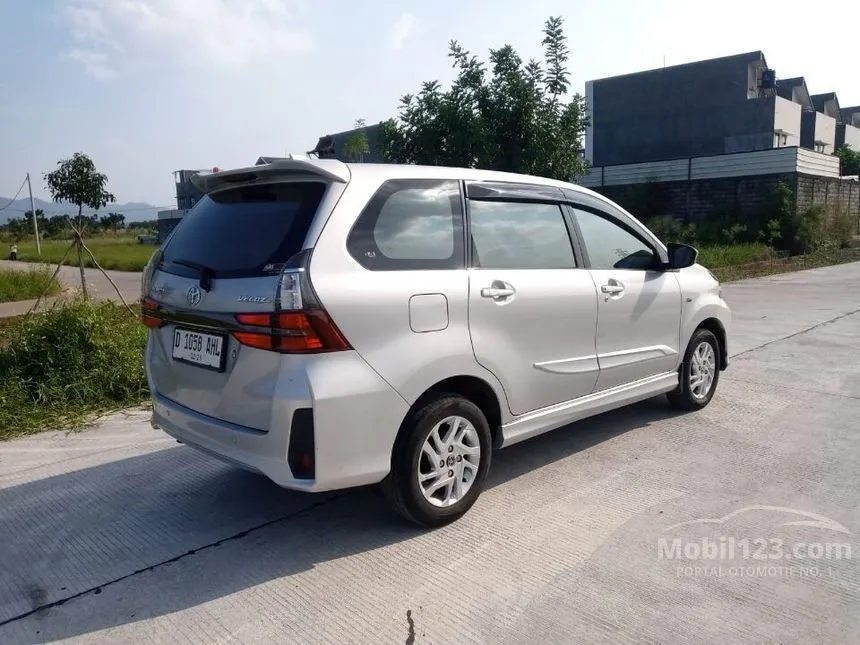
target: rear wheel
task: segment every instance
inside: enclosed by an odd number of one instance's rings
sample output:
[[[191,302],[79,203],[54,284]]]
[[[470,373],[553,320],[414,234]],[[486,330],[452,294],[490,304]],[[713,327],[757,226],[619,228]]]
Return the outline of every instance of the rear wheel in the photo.
[[[719,378],[719,344],[714,334],[706,329],[698,329],[693,335],[686,350],[683,363],[680,370],[680,379],[678,388],[667,395],[671,404],[678,409],[689,411],[694,411],[705,407],[710,401],[715,393]]]
[[[383,483],[383,490],[394,509],[409,521],[425,526],[441,526],[459,518],[470,508],[480,494],[491,461],[491,436],[485,416],[473,402],[456,395],[441,395],[428,400],[414,411],[405,422],[394,448],[391,472]]]

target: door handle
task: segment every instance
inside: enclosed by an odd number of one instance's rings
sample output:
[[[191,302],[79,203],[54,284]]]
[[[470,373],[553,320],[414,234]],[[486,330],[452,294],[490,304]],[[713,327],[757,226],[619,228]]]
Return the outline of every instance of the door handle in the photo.
[[[616,295],[621,293],[624,291],[624,287],[620,285],[606,284],[601,287],[601,291],[605,294],[612,295]]]
[[[515,294],[515,290],[513,288],[503,287],[490,287],[481,289],[481,296],[485,298],[490,298],[494,299],[511,297]]]

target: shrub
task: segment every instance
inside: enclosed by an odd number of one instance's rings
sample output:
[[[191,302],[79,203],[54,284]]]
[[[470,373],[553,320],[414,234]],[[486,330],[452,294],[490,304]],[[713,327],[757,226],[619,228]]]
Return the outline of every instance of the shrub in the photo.
[[[145,329],[127,309],[117,304],[73,301],[28,318],[8,331],[0,348],[0,438],[43,429],[81,425],[94,414],[142,402],[147,395],[147,384],[143,362],[143,353],[146,336]]]
[[[645,224],[659,239],[665,243],[675,242],[679,243],[692,244],[696,244],[696,228],[695,224],[669,215],[663,215],[649,219]]]

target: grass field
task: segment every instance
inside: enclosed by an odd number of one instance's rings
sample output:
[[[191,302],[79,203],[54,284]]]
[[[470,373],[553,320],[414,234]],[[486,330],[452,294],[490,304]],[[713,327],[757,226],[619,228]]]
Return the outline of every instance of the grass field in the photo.
[[[51,282],[52,272],[48,269],[31,267],[28,271],[13,270],[0,270],[0,303],[34,299],[38,297],[44,292],[48,295],[55,295],[60,292],[61,288],[57,281]],[[46,289],[50,283],[50,287]]]
[[[85,239],[85,243],[93,253],[101,266],[106,269],[126,271],[141,271],[157,246],[138,243],[135,235],[105,235]],[[18,260],[29,262],[59,263],[72,241],[68,240],[44,240],[41,246],[41,257],[37,254],[35,242],[22,242],[18,244]],[[72,252],[66,258],[64,264],[77,266],[78,262],[76,253]],[[95,267],[88,254],[84,253],[85,267]]]

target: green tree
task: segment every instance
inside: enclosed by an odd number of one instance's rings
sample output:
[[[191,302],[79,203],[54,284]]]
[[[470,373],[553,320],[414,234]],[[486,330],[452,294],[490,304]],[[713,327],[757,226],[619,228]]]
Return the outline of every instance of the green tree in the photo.
[[[83,206],[96,210],[116,201],[114,195],[106,190],[108,180],[106,175],[97,171],[95,165],[89,156],[78,151],[71,158],[59,160],[57,169],[45,175],[45,180],[55,203],[67,202],[76,205],[78,210],[74,232],[79,264],[83,295],[87,298],[87,290],[84,271],[82,234],[85,228],[85,221],[92,225],[97,223],[97,217],[82,219]]]
[[[343,146],[342,153],[345,159],[352,162],[361,162],[370,154],[368,137],[365,129],[366,123],[364,119],[357,119],[354,124],[354,127],[357,131],[351,137],[347,139]]]
[[[569,88],[568,49],[561,17],[551,17],[546,21],[543,31],[544,61],[531,60],[526,64],[509,44],[491,51],[489,69],[456,41],[451,41],[448,52],[458,75],[448,90],[443,90],[438,81],[425,81],[417,95],[405,95],[401,100],[399,118],[383,123],[381,141],[382,155],[391,162],[472,167],[524,173],[569,181],[587,172],[587,163],[581,156],[582,140],[588,120],[584,98],[578,92],[565,102]]]
[[[46,183],[55,203],[68,202],[78,207],[76,222],[79,225],[83,224],[82,211],[84,205],[96,211],[115,201],[115,196],[106,190],[108,180],[106,175],[98,172],[91,158],[85,154],[78,152],[68,159],[59,160],[57,169],[45,175]]]
[[[125,216],[119,213],[110,213],[106,216],[102,216],[99,220],[99,225],[103,230],[107,231],[109,230],[116,231],[124,226]]]
[[[860,175],[860,150],[854,150],[851,146],[846,144],[841,147],[836,153],[840,160],[841,175]]]

